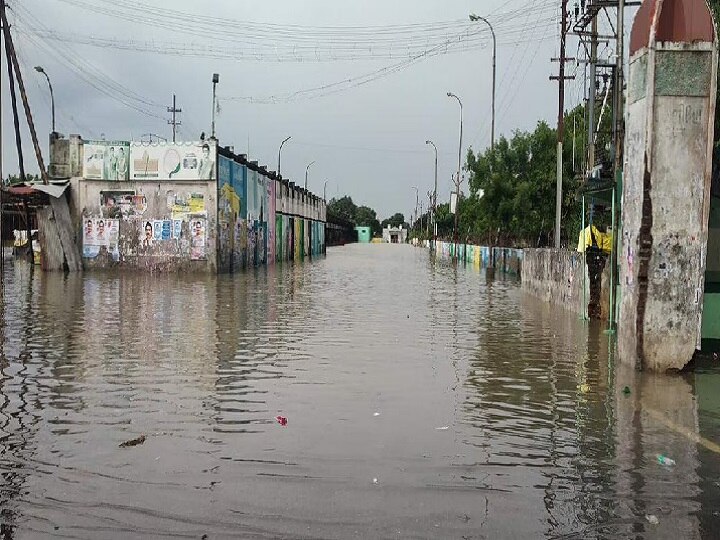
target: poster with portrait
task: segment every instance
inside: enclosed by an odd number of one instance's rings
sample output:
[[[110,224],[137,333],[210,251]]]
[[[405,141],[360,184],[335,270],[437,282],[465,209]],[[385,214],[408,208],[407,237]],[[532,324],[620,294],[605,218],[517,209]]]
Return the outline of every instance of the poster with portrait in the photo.
[[[191,247],[190,260],[204,260],[206,257],[206,219],[194,219],[190,221]]]
[[[215,141],[201,141],[188,143],[180,142],[176,143],[168,142],[150,143],[132,142],[130,149],[130,179],[139,180],[215,180],[217,176],[216,171],[216,162],[217,150]]]
[[[162,238],[162,229],[163,221],[161,220],[154,220],[152,225],[153,235],[153,239],[156,241],[160,241]]]
[[[119,254],[118,250],[119,228],[119,220],[115,219],[93,218],[85,218],[83,221],[83,256],[89,258],[93,258],[97,256],[103,247],[117,260]]]
[[[95,180],[124,181],[129,180],[130,164],[130,145],[129,141],[87,141],[84,143],[83,174],[84,179]]]
[[[172,222],[172,238],[175,239],[180,239],[182,231],[182,226],[183,220],[181,219],[173,219]]]

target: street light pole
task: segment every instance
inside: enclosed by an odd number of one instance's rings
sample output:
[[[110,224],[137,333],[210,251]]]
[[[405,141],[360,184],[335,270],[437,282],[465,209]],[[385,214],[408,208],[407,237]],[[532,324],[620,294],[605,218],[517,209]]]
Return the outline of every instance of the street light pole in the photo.
[[[324,201],[327,201],[326,196],[326,190],[328,182],[327,179],[324,183],[323,192],[323,197]]]
[[[436,216],[437,191],[438,165],[438,151],[436,146],[434,142],[430,140],[426,140],[426,145],[432,145],[434,150],[435,158],[434,185],[434,189],[432,199],[432,214],[433,218],[432,222],[433,226],[433,243],[432,248],[435,249],[436,235],[437,235]]]
[[[415,208],[414,219],[412,225],[413,229],[415,225],[415,223],[418,219],[418,209],[419,195],[419,191],[418,187],[414,186],[412,186],[414,190],[415,188],[416,194],[416,203]]]
[[[314,161],[313,161],[309,163],[306,168],[305,181],[305,188],[307,191],[308,182],[308,178],[309,168],[316,162]]]
[[[493,28],[489,21],[484,17],[473,14],[469,16],[471,21],[482,21],[486,23],[490,29],[492,35],[493,43],[492,72],[492,99],[491,132],[491,150],[494,150],[495,130],[495,109],[496,87],[496,36]]]
[[[279,176],[281,174],[281,170],[280,166],[281,162],[281,151],[286,142],[287,142],[293,137],[289,136],[283,140],[280,145],[278,152],[278,159],[277,172]]]
[[[216,87],[219,81],[219,74],[215,73],[212,78],[213,85],[212,108],[212,119],[211,132],[211,136],[214,140],[216,134],[215,127],[216,103]]]
[[[42,66],[36,66],[34,69],[38,72],[44,75],[48,83],[51,99],[52,126],[52,131],[54,134],[56,130],[55,117],[55,108],[54,95],[52,85],[48,75],[45,71]]]
[[[458,168],[456,182],[456,202],[454,226],[453,236],[454,248],[454,258],[457,259],[458,235],[459,214],[460,202],[461,165],[463,125],[463,107],[462,102],[458,96],[451,92],[447,92],[447,96],[456,99],[460,106],[460,131],[458,155]]]

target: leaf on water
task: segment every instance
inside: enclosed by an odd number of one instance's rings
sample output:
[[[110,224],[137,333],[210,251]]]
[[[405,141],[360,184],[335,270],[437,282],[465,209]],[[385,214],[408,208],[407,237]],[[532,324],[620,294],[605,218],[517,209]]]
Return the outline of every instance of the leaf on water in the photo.
[[[146,436],[143,434],[136,438],[124,442],[119,445],[120,448],[124,448],[131,447],[143,444],[146,440]]]

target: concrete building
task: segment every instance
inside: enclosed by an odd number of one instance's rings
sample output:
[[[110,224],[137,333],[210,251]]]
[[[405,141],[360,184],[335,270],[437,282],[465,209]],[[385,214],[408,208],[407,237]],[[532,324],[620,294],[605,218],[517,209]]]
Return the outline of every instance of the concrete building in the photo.
[[[366,226],[358,226],[354,228],[357,232],[357,237],[358,243],[370,243],[372,236],[372,232],[370,227]]]
[[[153,271],[226,272],[289,260],[301,260],[323,254],[325,249],[325,201],[285,180],[242,155],[235,155],[229,149],[219,148],[215,140],[207,141],[151,144],[127,141],[84,141],[77,135],[66,141],[62,139],[51,141],[51,161],[57,171],[66,171],[70,176],[70,197],[73,221],[78,227],[78,243],[82,248],[83,265],[86,269],[117,268]]]
[[[383,228],[383,243],[407,243],[407,235],[408,231],[401,226],[399,227],[389,227]]]
[[[647,0],[638,10],[631,33],[622,211],[622,228],[618,252],[621,295],[618,329],[618,348],[621,360],[642,369],[661,372],[684,367],[700,346],[708,244],[712,151],[717,72],[717,43],[712,17],[704,0]]]

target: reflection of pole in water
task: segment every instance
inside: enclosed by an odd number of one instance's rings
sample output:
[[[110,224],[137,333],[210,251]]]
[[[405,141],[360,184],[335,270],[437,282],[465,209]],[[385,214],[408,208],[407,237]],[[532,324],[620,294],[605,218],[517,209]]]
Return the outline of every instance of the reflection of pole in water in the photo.
[[[29,434],[39,418],[30,411],[29,404],[39,399],[37,373],[31,374],[29,368],[32,364],[32,358],[27,348],[32,335],[32,322],[35,317],[32,307],[32,285],[33,273],[29,271],[24,306],[25,310],[21,317],[23,321],[22,327],[21,348],[18,352],[16,363],[20,368],[15,376],[11,375],[9,355],[6,349],[5,321],[11,319],[8,315],[3,296],[2,309],[2,320],[0,324],[0,337],[2,341],[0,347],[0,376],[4,382],[0,387],[0,398],[2,402],[0,409],[0,431],[4,436],[0,441],[0,454],[11,467],[5,467],[1,475],[5,486],[1,493],[0,502],[1,507],[0,534],[4,540],[14,538],[16,513],[10,508],[9,503],[20,495],[27,475],[23,464],[28,460],[24,454],[28,452]],[[12,391],[18,387],[17,393]],[[17,404],[15,410],[12,404]]]

